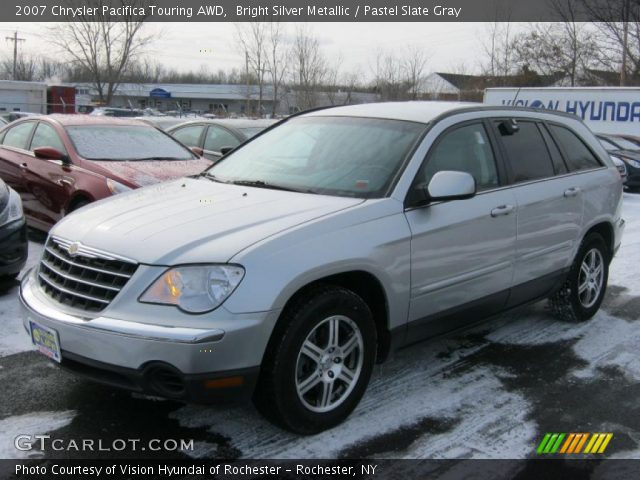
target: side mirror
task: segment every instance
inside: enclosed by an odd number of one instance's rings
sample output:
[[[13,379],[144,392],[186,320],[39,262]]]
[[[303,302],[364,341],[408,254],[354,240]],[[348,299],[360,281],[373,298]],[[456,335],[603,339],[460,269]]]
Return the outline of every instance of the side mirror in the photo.
[[[470,174],[466,172],[454,171],[439,171],[433,176],[426,189],[428,196],[431,201],[459,200],[473,197],[476,192],[476,185],[474,177]]]
[[[190,147],[190,150],[195,154],[201,157],[204,155],[204,151],[202,148],[193,146],[195,147]]]
[[[48,147],[39,147],[34,149],[33,152],[36,158],[42,159],[53,160],[61,160],[65,165],[69,165],[71,163],[68,156],[62,152],[52,147]]]
[[[220,151],[222,155],[225,155],[234,149],[235,147],[226,146],[221,148]]]

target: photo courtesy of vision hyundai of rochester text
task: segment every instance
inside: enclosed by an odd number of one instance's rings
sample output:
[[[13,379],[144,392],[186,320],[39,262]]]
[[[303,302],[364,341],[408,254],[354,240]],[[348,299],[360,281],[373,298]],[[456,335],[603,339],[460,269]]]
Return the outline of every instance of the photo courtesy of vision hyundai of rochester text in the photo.
[[[40,263],[22,277],[20,297],[26,311],[24,327],[38,347],[62,367],[105,384],[173,399],[205,403],[251,397],[261,412],[279,426],[304,435],[319,432],[343,422],[363,397],[375,363],[384,361],[394,349],[532,301],[547,298],[557,317],[578,322],[596,314],[606,291],[609,265],[620,244],[625,222],[621,217],[623,184],[620,173],[598,139],[574,116],[546,111],[439,102],[403,102],[334,107],[293,115],[253,137],[198,174],[125,192],[79,209],[51,228]],[[92,142],[84,142],[78,127],[35,120],[4,130],[4,142],[22,126],[21,142],[9,148],[13,155],[24,155],[26,164],[42,162],[58,169],[74,148],[83,158],[76,168],[90,170],[108,192],[108,182],[126,182],[109,168],[114,163],[94,158]],[[174,142],[169,156],[187,164],[201,164],[187,148]],[[52,223],[62,215],[38,212],[26,202],[25,209],[35,223]],[[59,159],[42,161],[38,148],[57,146]],[[30,194],[37,197],[38,173],[34,168],[31,179]],[[43,140],[44,133],[59,137],[55,146]]]

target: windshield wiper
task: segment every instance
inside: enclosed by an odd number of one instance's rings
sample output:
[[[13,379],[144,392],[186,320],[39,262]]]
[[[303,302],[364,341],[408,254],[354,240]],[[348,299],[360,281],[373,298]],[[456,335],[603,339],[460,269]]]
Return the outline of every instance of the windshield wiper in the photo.
[[[131,161],[146,161],[159,160],[174,161],[185,160],[187,159],[172,157],[165,157],[158,156],[154,157],[151,157],[137,158]]]
[[[313,191],[307,190],[303,190],[285,186],[274,184],[268,183],[261,180],[235,180],[230,182],[235,185],[246,186],[271,189],[302,193],[314,193]]]

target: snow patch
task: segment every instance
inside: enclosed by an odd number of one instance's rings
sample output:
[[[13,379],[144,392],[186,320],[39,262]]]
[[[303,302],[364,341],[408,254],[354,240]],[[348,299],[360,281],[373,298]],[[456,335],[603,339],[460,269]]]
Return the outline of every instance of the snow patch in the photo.
[[[0,444],[0,458],[9,459],[16,459],[39,458],[44,457],[43,453],[37,450],[25,451],[18,450],[14,444],[15,438],[20,435],[40,435],[57,430],[66,426],[72,421],[76,414],[72,409],[67,411],[51,412],[47,411],[30,413],[25,415],[8,417],[4,419],[0,420],[0,432],[3,432],[3,438]]]

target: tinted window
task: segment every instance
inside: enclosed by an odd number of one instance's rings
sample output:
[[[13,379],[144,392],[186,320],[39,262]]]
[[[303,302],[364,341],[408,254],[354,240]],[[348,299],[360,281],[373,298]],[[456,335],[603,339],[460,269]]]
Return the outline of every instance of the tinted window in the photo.
[[[384,195],[411,149],[426,128],[424,124],[394,120],[348,117],[317,116],[294,118],[261,135],[242,147],[232,152],[208,171],[221,181],[256,181],[315,193],[366,198],[380,197]]]
[[[494,155],[485,130],[483,124],[474,124],[461,127],[444,134],[429,155],[427,162],[421,169],[415,182],[428,184],[435,173],[445,170],[461,171],[469,173],[475,178],[477,191],[493,188],[499,185]]]
[[[540,130],[544,138],[553,163],[554,169],[556,174],[564,174],[568,172],[566,165],[564,161],[561,153],[555,141],[554,141],[544,125],[540,124],[539,125]]]
[[[225,129],[214,126],[209,126],[205,139],[204,148],[206,150],[219,152],[224,147],[236,147],[240,142],[235,136]]]
[[[521,182],[554,176],[554,171],[550,155],[541,133],[537,125],[533,122],[518,122],[519,129],[510,132],[500,121],[496,123],[498,131],[504,145],[508,159],[512,170],[514,182]]]
[[[568,167],[570,171],[574,171],[600,167],[600,163],[594,155],[586,146],[580,138],[567,128],[555,125],[550,125],[550,129],[552,133],[559,142],[563,149],[565,154]]]
[[[60,138],[54,128],[49,125],[41,122],[36,129],[34,136],[31,143],[31,150],[41,147],[52,147],[66,154],[66,150]]]
[[[14,127],[9,129],[6,133],[3,141],[3,145],[24,149],[28,148],[27,147],[27,142],[33,128],[35,122],[31,122],[22,123]]]
[[[172,133],[172,136],[184,144],[190,147],[200,146],[200,139],[204,126],[202,125],[195,125],[181,128],[176,130]]]
[[[99,126],[75,126],[66,128],[67,132],[79,154],[83,157],[90,160],[186,160],[196,158],[193,154],[178,143],[171,137],[152,127],[127,125],[123,126],[101,125]]]

